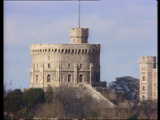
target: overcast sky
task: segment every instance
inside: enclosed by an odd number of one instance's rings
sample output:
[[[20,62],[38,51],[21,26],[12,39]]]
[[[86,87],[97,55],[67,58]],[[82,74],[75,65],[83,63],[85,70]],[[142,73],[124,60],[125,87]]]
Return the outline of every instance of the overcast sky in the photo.
[[[102,0],[98,1],[81,1],[81,28],[89,28],[89,37],[88,42],[95,44],[101,44],[101,53],[100,57],[101,71],[101,81],[109,82],[114,81],[116,77],[129,76],[139,78],[139,60],[140,56],[157,56],[157,4],[156,0]],[[12,88],[29,88],[29,71],[31,60],[29,50],[30,44],[55,44],[59,43],[64,44],[70,44],[69,33],[69,28],[78,28],[78,1],[22,1],[24,2],[16,1],[4,1],[4,83],[9,87],[10,80],[12,83]]]

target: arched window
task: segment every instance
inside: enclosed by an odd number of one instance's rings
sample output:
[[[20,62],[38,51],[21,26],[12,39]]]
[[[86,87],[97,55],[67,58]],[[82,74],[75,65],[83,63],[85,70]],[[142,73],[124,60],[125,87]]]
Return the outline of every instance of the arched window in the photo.
[[[50,74],[48,74],[47,77],[47,82],[50,82]]]
[[[50,68],[50,63],[48,63],[48,68]]]
[[[36,75],[36,82],[38,82],[38,75]]]
[[[68,78],[68,82],[71,82],[71,75],[69,73]]]
[[[80,74],[80,78],[79,82],[82,82],[83,80],[83,76],[84,75]]]

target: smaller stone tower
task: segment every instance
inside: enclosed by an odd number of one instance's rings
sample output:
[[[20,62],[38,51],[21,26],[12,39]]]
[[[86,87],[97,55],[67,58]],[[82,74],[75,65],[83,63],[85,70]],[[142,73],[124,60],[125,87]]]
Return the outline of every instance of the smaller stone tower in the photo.
[[[79,44],[88,43],[88,39],[89,33],[88,35],[89,31],[89,28],[70,28],[70,43],[73,44]]]
[[[153,93],[155,92],[152,92],[156,90],[154,89],[157,89],[157,85],[155,86],[152,85],[157,81],[157,80],[155,76],[153,76],[153,72],[155,75],[156,65],[156,57],[154,56],[143,56],[141,57],[140,58],[140,82],[139,86],[140,86],[139,92],[140,100],[152,100],[156,98]]]

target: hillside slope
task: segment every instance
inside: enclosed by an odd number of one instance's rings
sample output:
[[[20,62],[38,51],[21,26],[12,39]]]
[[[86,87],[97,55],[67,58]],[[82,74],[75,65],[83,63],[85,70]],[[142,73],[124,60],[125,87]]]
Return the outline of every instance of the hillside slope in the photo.
[[[87,84],[79,83],[77,89],[78,92],[77,97],[82,97],[86,95],[91,95],[96,102],[98,103],[98,107],[106,107],[113,108],[117,106],[115,105],[102,95],[98,92],[89,84]]]

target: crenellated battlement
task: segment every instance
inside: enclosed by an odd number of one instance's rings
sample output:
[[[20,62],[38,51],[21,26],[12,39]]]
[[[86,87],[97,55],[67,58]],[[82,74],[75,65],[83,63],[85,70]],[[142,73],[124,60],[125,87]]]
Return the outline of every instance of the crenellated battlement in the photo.
[[[100,50],[94,49],[34,49],[29,51],[31,52],[29,53],[34,54],[49,53],[65,54],[100,54]]]
[[[77,45],[65,44],[56,44],[58,45],[54,44],[32,44],[30,47],[30,53],[33,54],[51,53],[64,54],[100,54],[100,44],[93,44],[81,45],[81,44],[79,45],[75,44]]]
[[[156,63],[156,57],[154,56],[141,56],[140,59],[140,63]]]
[[[90,28],[70,28],[69,35],[70,33],[70,43],[73,44],[77,44],[88,43],[89,29]]]

